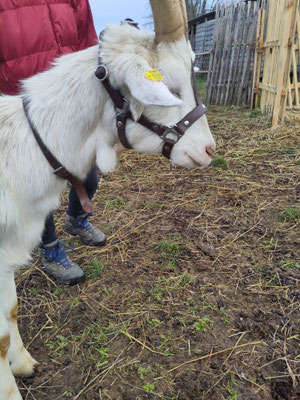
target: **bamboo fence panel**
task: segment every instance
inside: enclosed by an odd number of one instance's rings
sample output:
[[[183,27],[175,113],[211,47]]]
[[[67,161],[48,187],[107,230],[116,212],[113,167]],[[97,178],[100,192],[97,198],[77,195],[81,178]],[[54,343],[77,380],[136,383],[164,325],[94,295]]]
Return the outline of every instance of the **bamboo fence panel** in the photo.
[[[288,112],[294,110],[300,112],[300,99],[299,101],[300,95],[300,1],[298,11],[295,20],[295,33],[294,40],[292,44],[291,53],[291,68],[290,79],[288,79],[287,109]]]
[[[261,111],[272,115],[272,125],[276,125],[279,121],[283,121],[285,117],[287,103],[289,108],[299,107],[299,72],[298,74],[299,62],[299,0],[279,0],[266,2],[263,9],[259,11],[258,20],[258,28],[256,36],[256,53],[254,61],[253,84],[252,99],[251,103],[254,108],[258,103],[258,94],[260,94],[260,105]],[[263,62],[263,71],[261,75],[261,68]]]
[[[222,105],[233,104],[241,105],[250,104],[252,84],[252,70],[255,53],[256,35],[256,30],[259,8],[262,1],[252,2],[241,2],[229,5],[225,5],[217,4],[216,13],[216,25],[214,41],[211,52],[206,89],[206,101]]]

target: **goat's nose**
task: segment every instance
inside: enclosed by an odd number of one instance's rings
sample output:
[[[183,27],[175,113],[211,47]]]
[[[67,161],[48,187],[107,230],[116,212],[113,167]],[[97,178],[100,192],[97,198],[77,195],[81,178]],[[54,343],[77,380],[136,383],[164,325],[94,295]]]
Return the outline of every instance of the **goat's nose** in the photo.
[[[211,145],[210,146],[206,146],[206,152],[211,158],[213,155],[215,150],[215,146]]]

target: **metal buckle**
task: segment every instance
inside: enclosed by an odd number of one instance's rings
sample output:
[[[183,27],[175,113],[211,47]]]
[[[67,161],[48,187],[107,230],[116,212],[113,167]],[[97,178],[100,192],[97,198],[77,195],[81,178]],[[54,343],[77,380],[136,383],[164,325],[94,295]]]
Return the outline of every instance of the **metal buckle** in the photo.
[[[166,141],[168,133],[169,134],[175,134],[177,138],[177,139],[175,143],[177,143],[183,135],[176,129],[176,125],[175,125],[171,127],[167,127],[167,128],[164,133],[163,133],[161,137],[164,142]],[[171,140],[173,140],[172,138]]]
[[[103,81],[107,78],[108,74],[108,72],[107,67],[103,64],[99,64],[96,70],[95,71],[95,75],[98,80],[102,82]],[[101,76],[98,75],[100,71],[100,74],[103,72],[99,70],[101,69],[104,69],[104,74],[103,76],[99,75]]]

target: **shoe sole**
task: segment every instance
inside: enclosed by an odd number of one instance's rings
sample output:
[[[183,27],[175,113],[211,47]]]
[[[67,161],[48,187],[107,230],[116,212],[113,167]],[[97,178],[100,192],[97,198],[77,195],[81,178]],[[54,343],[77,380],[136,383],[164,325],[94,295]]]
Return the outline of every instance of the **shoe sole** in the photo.
[[[54,281],[64,285],[73,286],[85,281],[86,280],[86,276],[85,274],[80,277],[74,278],[69,280],[59,279],[61,278],[56,278],[54,275],[50,274],[46,271],[45,271],[47,275],[53,279]]]
[[[87,241],[89,240],[84,240],[81,236],[77,234],[72,232],[73,231],[68,230],[68,228],[65,228],[65,231],[73,236],[79,236],[86,245],[93,246],[101,246],[105,245],[107,240],[105,238],[104,241],[98,242],[97,243],[91,242]]]

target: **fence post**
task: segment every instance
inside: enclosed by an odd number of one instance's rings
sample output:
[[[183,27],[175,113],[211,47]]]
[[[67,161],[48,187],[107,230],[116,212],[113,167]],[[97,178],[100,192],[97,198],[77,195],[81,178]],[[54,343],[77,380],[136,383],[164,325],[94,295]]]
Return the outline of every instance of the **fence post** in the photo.
[[[265,9],[260,9],[258,12],[257,33],[256,36],[256,49],[254,58],[253,71],[253,80],[251,100],[251,108],[253,109],[257,107],[258,99],[258,93],[260,92],[259,85],[260,76],[263,50],[262,51],[263,40],[265,21]]]
[[[284,9],[284,16],[281,39],[281,44],[279,52],[278,67],[278,72],[276,82],[276,95],[275,95],[273,112],[272,121],[272,126],[276,125],[280,116],[283,119],[286,104],[287,86],[287,81],[289,78],[289,74],[291,67],[291,48],[293,39],[295,24],[295,18],[296,20],[298,1],[296,0],[285,0]]]

